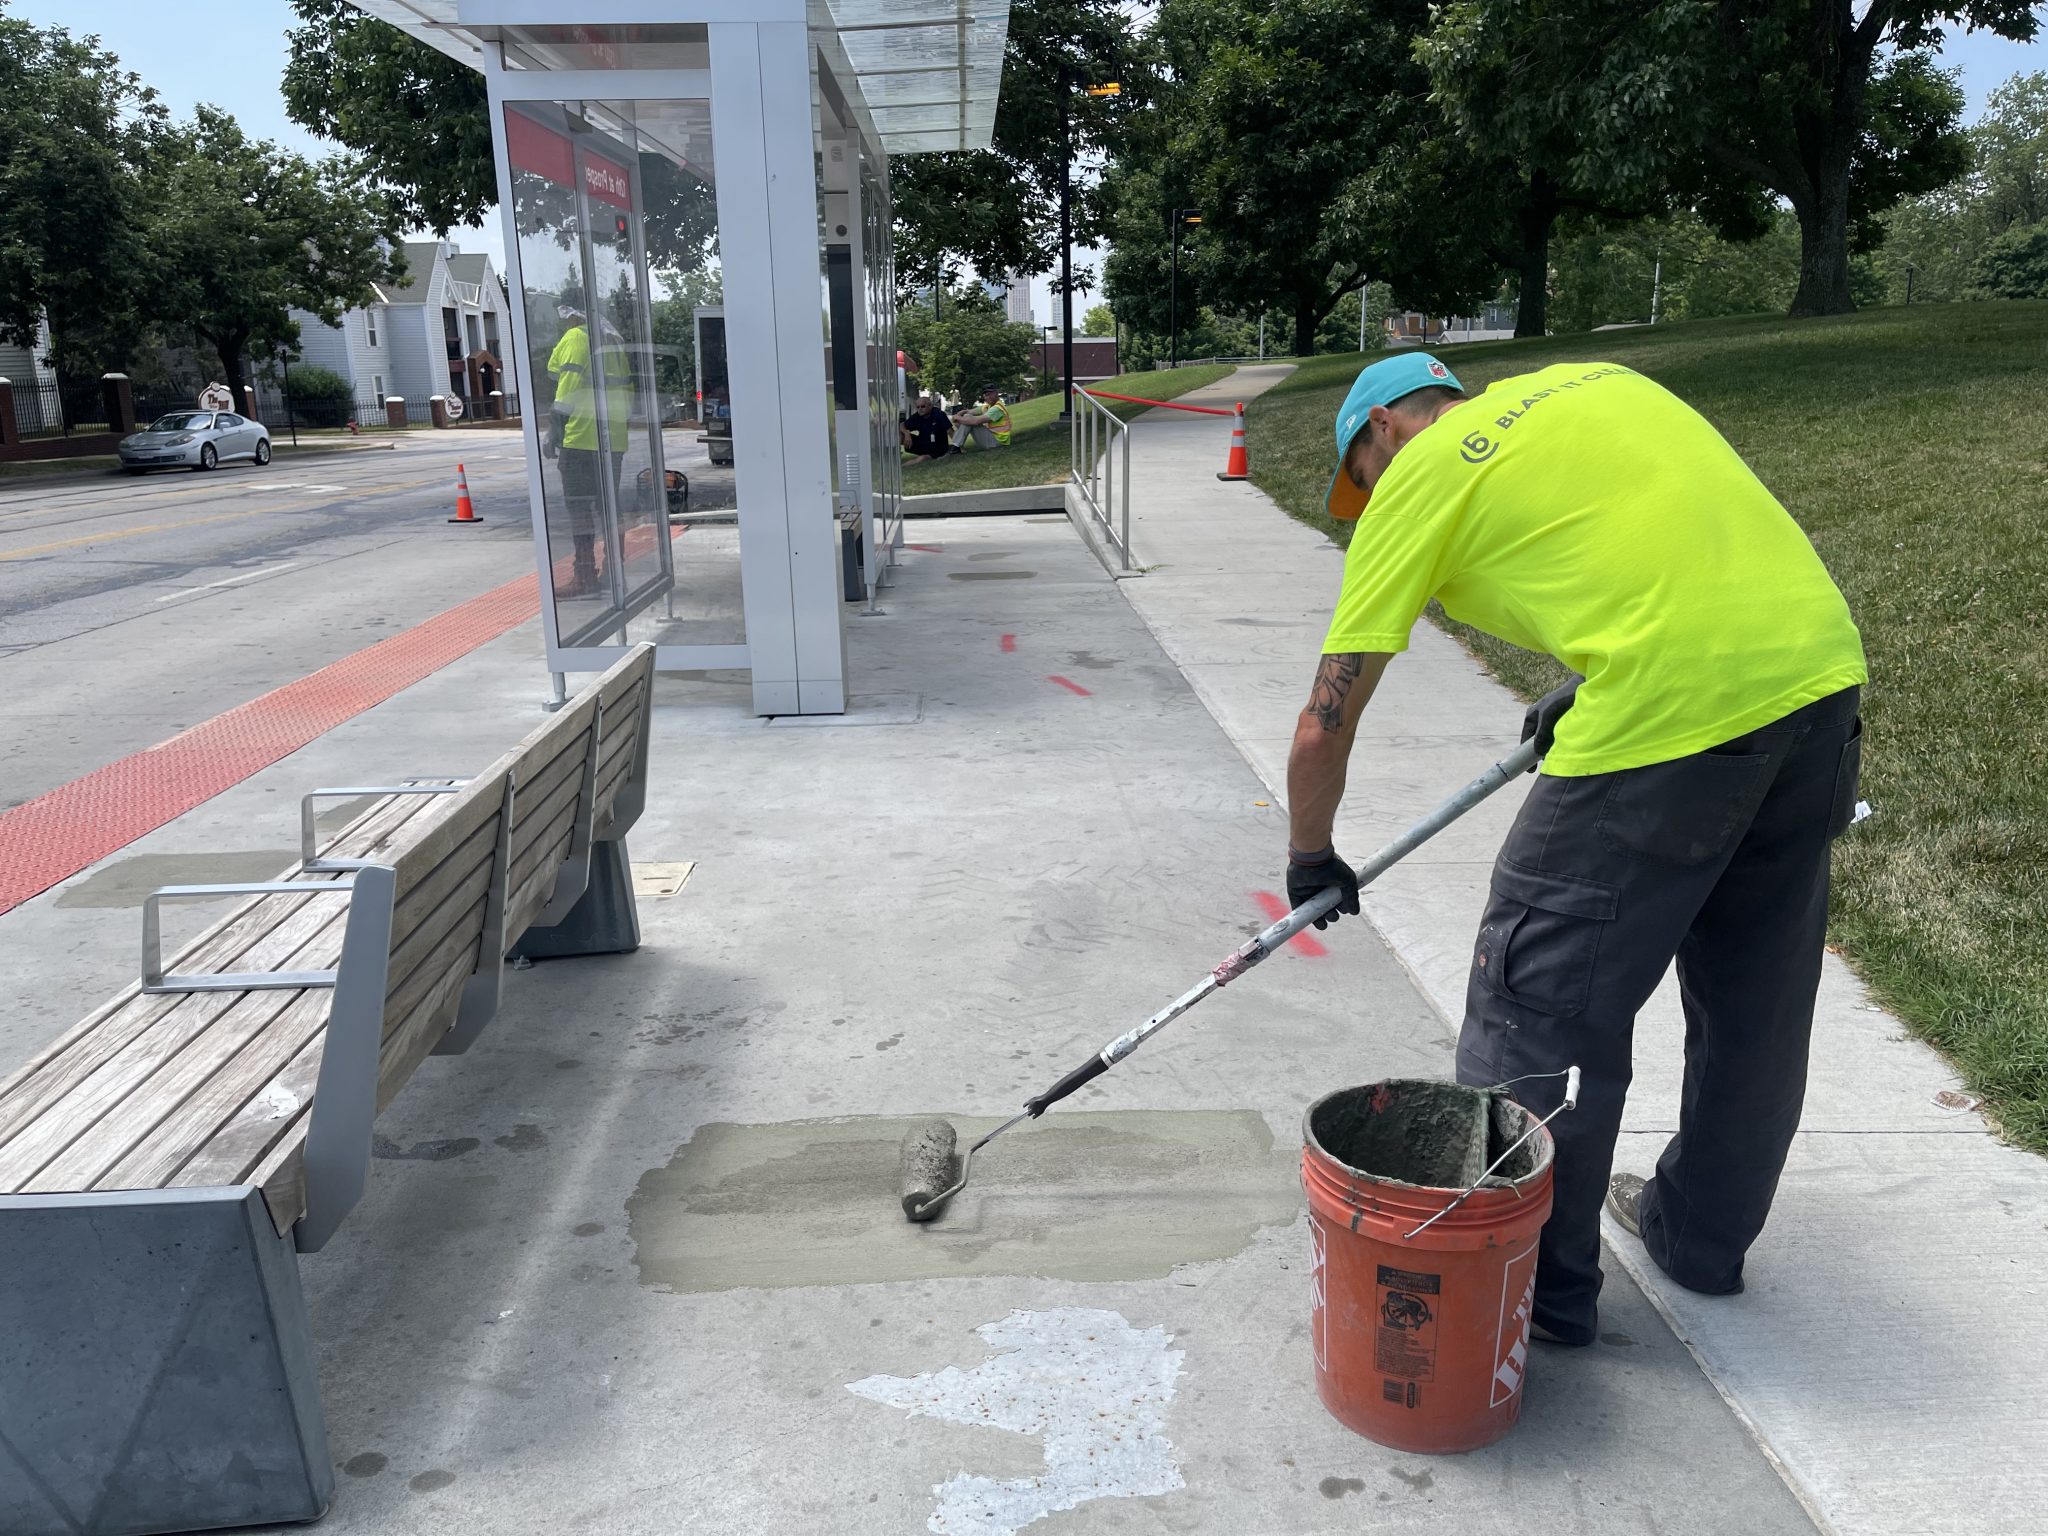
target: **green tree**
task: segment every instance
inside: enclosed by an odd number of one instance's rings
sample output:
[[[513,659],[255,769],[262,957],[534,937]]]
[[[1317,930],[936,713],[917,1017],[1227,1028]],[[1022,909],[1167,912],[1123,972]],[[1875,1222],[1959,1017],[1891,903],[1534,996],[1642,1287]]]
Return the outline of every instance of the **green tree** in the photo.
[[[142,194],[134,168],[140,145],[163,115],[152,91],[91,37],[75,38],[62,28],[39,29],[6,13],[0,0],[0,339],[24,347],[35,345],[41,321],[49,319],[58,363],[93,372],[124,367],[144,328],[139,304],[142,257],[138,228]]]
[[[1098,304],[1088,308],[1082,319],[1080,330],[1082,335],[1094,338],[1115,337],[1118,323],[1110,305]]]
[[[1990,95],[1984,115],[1966,132],[1971,168],[1957,182],[1904,202],[1884,216],[1885,242],[1868,260],[1885,299],[1900,303],[1907,297],[1909,276],[1912,296],[1924,301],[1957,300],[1978,287],[1974,267],[1991,242],[2011,228],[2048,221],[2048,74],[2016,74]]]
[[[1752,241],[1727,241],[1698,215],[1684,211],[1666,218],[1626,221],[1579,218],[1565,221],[1553,246],[1551,320],[1555,332],[1584,331],[1603,325],[1648,322],[1654,298],[1658,320],[1667,321],[1784,310],[1797,284],[1799,229],[1791,213],[1781,210],[1763,235]]]
[[[484,76],[478,71],[364,12],[349,0],[291,0],[301,24],[287,33],[289,56],[281,85],[288,114],[295,122],[362,155],[371,175],[391,198],[401,225],[444,232],[453,227],[479,224],[498,196]]]
[[[347,309],[370,301],[372,284],[391,275],[397,236],[389,205],[346,157],[314,162],[245,136],[231,116],[202,104],[190,122],[160,129],[153,137],[142,172],[151,217],[146,233],[148,279],[153,318],[164,326],[187,328],[215,352],[237,401],[244,399],[244,356],[269,357],[294,351],[300,332],[289,310],[300,308],[331,324]]]
[[[1728,235],[1760,234],[1767,207],[1757,192],[1784,199],[1797,217],[1801,241],[1799,279],[1790,307],[1794,314],[1840,313],[1853,307],[1849,257],[1877,242],[1885,209],[1955,179],[1966,161],[1959,131],[1960,93],[1932,57],[1944,22],[2030,39],[2037,23],[2028,0],[1948,0],[1773,0],[1581,0],[1569,8],[1549,0],[1456,0],[1447,23],[1489,35],[1488,56],[1540,60],[1504,81],[1511,98],[1495,107],[1496,123],[1544,125],[1577,113],[1597,114],[1605,124],[1587,160],[1572,167],[1573,178],[1598,187],[1664,180]]]
[[[657,350],[655,368],[656,388],[666,394],[693,397],[697,387],[695,311],[700,307],[722,303],[722,278],[715,269],[692,274],[651,306],[651,335]]]
[[[1153,35],[1163,79],[1157,113],[1133,137],[1137,149],[1110,178],[1117,203],[1107,290],[1123,319],[1154,335],[1168,329],[1172,209],[1198,207],[1204,222],[1181,252],[1182,304],[1255,315],[1263,308],[1283,318],[1293,352],[1307,356],[1325,317],[1370,278],[1388,280],[1407,301],[1435,309],[1455,308],[1495,288],[1492,265],[1469,233],[1475,215],[1493,216],[1480,191],[1439,145],[1443,135],[1411,48],[1429,13],[1421,0],[1164,0]]]
[[[896,267],[905,288],[950,280],[967,265],[985,273],[1046,273],[1057,267],[1059,188],[1071,154],[1073,173],[1072,221],[1076,244],[1091,244],[1102,230],[1105,202],[1089,167],[1115,155],[1122,146],[1122,125],[1148,92],[1144,53],[1133,36],[1131,16],[1118,0],[1018,0],[1009,9],[1001,87],[990,149],[928,153],[895,159],[890,168],[896,231]],[[1112,79],[1121,86],[1118,96],[1088,95],[1085,86]]]
[[[1972,263],[1970,284],[1964,296],[1968,298],[2011,299],[2048,298],[2048,222],[2012,226],[1989,241]]]
[[[947,296],[942,314],[930,326],[921,382],[925,388],[935,388],[955,400],[973,397],[989,385],[1008,392],[1021,384],[1028,370],[1031,346],[1038,336],[1031,326],[1008,322],[1000,306],[975,288]]]

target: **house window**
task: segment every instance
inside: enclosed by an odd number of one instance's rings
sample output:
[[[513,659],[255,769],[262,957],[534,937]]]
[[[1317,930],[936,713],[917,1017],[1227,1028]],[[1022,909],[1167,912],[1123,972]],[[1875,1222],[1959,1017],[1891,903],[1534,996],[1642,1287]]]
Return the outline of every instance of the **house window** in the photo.
[[[386,396],[384,375],[375,375],[373,379],[374,390],[380,404]]]
[[[494,357],[500,356],[497,318],[494,313],[487,313],[484,318],[485,340],[485,349]]]
[[[366,312],[368,332],[368,346],[375,348],[378,344],[377,317],[375,309]]]

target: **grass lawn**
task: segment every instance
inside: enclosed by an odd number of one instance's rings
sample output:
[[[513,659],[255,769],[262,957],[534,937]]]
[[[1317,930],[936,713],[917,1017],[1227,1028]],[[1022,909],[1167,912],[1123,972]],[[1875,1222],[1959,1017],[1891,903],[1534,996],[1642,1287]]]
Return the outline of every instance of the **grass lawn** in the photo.
[[[1012,442],[1005,448],[993,451],[970,447],[937,463],[904,467],[904,492],[909,495],[1047,484],[1066,479],[1070,464],[1070,429],[1058,421],[1063,392],[1056,391],[1010,407],[1013,421]],[[1165,401],[1229,375],[1234,369],[1228,364],[1211,364],[1125,375],[1100,382],[1092,387]],[[1124,420],[1147,408],[1122,402],[1104,401]]]
[[[1795,322],[1760,317],[1441,349],[1468,390],[1560,360],[1617,360],[1656,378],[1711,418],[1804,527],[1845,592],[1863,634],[1873,680],[1865,693],[1864,793],[1877,812],[1837,845],[1833,935],[1885,1004],[1952,1059],[2013,1140],[2048,1152],[2048,408],[2048,302],[1890,308],[1837,319]],[[1330,423],[1361,358],[1314,360],[1249,407],[1248,434],[1254,478],[1294,516],[1346,540],[1319,510],[1334,454]],[[1556,664],[1447,623],[1507,685],[1531,697],[1560,674]]]

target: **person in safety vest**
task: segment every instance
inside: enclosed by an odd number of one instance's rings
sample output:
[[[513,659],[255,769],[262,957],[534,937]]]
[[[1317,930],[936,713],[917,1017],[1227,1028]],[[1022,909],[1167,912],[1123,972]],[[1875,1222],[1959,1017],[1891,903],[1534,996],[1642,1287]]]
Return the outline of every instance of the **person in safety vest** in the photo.
[[[991,448],[1008,445],[1011,437],[1011,419],[997,388],[990,386],[981,391],[981,406],[964,409],[955,415],[951,446],[956,451],[963,449],[970,433],[978,447]]]
[[[1565,363],[1502,381],[1472,398],[1439,359],[1411,351],[1364,368],[1338,413],[1329,514],[1354,523],[1340,596],[1290,754],[1287,891],[1296,905],[1335,885],[1343,914],[1359,912],[1357,878],[1331,842],[1361,713],[1427,603],[1510,643],[1551,655],[1582,678],[1532,706],[1522,732],[1542,752],[1541,771],[1497,859],[1473,957],[1455,1066],[1463,1083],[1504,1086],[1539,1116],[1561,1104],[1568,1067],[1583,1069],[1578,1108],[1550,1122],[1556,1145],[1554,1210],[1541,1236],[1532,1315],[1536,1337],[1575,1346],[1595,1340],[1601,1205],[1679,1285],[1714,1295],[1742,1290],[1744,1256],[1764,1225],[1799,1117],[1827,912],[1830,846],[1856,814],[1865,656],[1847,605],[1801,528],[1707,421],[1648,377],[1614,363]],[[1649,1180],[1610,1173],[1630,1072],[1634,1018],[1675,958],[1687,1022],[1680,1124]]]
[[[599,502],[601,481],[608,480],[615,498],[629,434],[633,395],[630,361],[617,346],[602,347],[606,424],[601,444],[596,381],[593,375],[590,331],[581,310],[566,303],[557,310],[568,326],[551,352],[547,366],[555,388],[552,422],[566,515],[574,550],[570,579],[556,588],[562,596],[589,595],[600,590],[596,551],[600,526]]]

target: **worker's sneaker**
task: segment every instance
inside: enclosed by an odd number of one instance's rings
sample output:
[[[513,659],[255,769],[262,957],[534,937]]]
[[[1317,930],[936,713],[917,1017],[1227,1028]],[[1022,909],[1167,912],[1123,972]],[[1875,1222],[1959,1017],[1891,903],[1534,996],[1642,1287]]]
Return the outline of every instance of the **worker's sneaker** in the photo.
[[[1605,1203],[1607,1210],[1628,1233],[1641,1238],[1640,1203],[1647,1181],[1639,1176],[1627,1173],[1617,1173],[1612,1175]]]

